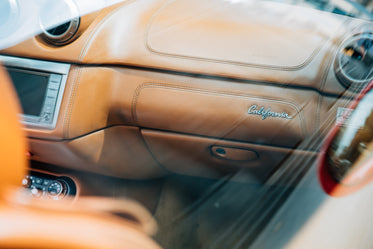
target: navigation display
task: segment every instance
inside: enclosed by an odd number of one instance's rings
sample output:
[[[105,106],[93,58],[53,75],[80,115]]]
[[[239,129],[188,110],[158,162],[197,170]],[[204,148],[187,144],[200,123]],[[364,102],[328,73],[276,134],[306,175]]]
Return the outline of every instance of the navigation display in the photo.
[[[14,85],[17,93],[19,97],[24,114],[34,116],[40,116],[43,106],[46,94],[49,78],[49,74],[13,68],[7,68]]]

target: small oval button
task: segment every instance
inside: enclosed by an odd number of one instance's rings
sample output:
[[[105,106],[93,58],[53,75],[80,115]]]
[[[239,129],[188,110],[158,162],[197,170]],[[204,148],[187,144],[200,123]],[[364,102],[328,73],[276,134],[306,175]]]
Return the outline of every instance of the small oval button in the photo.
[[[212,146],[211,149],[212,154],[217,157],[220,158],[228,160],[237,161],[252,161],[258,159],[258,154],[254,151],[246,149],[239,148],[235,148],[220,146]]]

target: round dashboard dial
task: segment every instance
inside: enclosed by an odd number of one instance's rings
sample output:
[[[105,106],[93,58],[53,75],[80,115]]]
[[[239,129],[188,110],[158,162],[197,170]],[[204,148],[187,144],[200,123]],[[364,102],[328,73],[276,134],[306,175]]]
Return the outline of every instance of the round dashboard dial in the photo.
[[[55,199],[59,199],[63,198],[66,194],[66,188],[63,182],[55,180],[56,181],[51,182],[48,187],[47,192],[49,196]]]
[[[353,91],[359,91],[364,88],[364,86],[372,80],[373,80],[373,34],[369,33],[364,34],[360,34],[350,38],[345,41],[340,48],[337,55],[334,66],[336,76],[341,84],[346,88]]]

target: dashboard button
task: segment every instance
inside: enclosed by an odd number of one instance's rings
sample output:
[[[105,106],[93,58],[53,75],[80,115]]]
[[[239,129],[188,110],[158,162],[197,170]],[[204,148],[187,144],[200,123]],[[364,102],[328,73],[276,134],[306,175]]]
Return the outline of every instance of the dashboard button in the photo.
[[[49,97],[56,98],[58,94],[58,91],[55,89],[49,89],[47,93],[48,98]]]
[[[31,193],[34,197],[38,197],[38,198],[42,196],[43,192],[41,189],[34,187],[32,188],[31,189]]]
[[[24,178],[22,181],[22,185],[27,188],[29,188],[31,185],[31,180],[28,178]]]
[[[44,179],[38,178],[35,177],[35,183],[39,185],[42,184],[43,180]]]
[[[62,76],[57,74],[51,74],[50,77],[50,81],[56,83],[60,83],[60,82],[62,78]]]
[[[60,85],[60,84],[55,82],[51,82],[48,87],[49,89],[58,90]]]
[[[46,122],[47,122],[51,121],[52,115],[51,117],[51,113],[44,113],[42,117],[42,120]]]
[[[46,179],[44,179],[43,184],[44,186],[48,186],[50,184],[50,180]]]

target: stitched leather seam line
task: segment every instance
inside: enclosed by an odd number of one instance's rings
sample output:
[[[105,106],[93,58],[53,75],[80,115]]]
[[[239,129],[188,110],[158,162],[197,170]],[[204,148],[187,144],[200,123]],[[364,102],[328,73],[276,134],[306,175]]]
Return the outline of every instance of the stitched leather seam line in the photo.
[[[149,42],[149,34],[153,23],[156,18],[161,12],[165,8],[172,2],[176,1],[174,0],[168,2],[156,11],[149,21],[149,23],[145,31],[144,42],[145,46],[149,52],[159,55],[164,56],[176,58],[196,60],[216,63],[233,65],[249,67],[267,69],[273,70],[292,71],[296,71],[301,69],[308,65],[319,52],[323,46],[323,44],[320,44],[305,61],[298,65],[294,66],[280,66],[270,65],[258,64],[246,63],[229,60],[222,60],[205,58],[201,57],[187,56],[168,53],[158,51],[152,48]]]
[[[137,114],[137,104],[142,90],[146,88],[159,88],[183,91],[188,92],[192,92],[210,95],[219,96],[235,97],[248,98],[254,98],[261,101],[265,101],[269,102],[270,101],[288,105],[295,109],[298,115],[303,136],[307,137],[308,133],[305,124],[304,117],[302,109],[298,104],[294,102],[289,100],[285,100],[281,98],[261,97],[255,95],[247,94],[233,93],[235,92],[220,91],[203,89],[184,86],[177,86],[161,83],[143,83],[136,88],[133,98],[131,106],[131,113],[133,121],[139,126]]]
[[[67,113],[65,117],[64,124],[64,137],[69,138],[70,127],[70,123],[73,109],[77,93],[77,90],[80,84],[80,80],[82,72],[82,68],[78,66],[76,76],[73,83],[73,87],[72,92],[70,95],[69,101],[68,104]]]
[[[119,5],[118,7],[113,10],[107,15],[96,25],[94,29],[86,40],[82,50],[81,51],[79,55],[78,60],[79,62],[83,62],[83,60],[87,52],[88,52],[89,46],[92,42],[94,37],[97,33],[100,27],[104,24],[107,19],[120,10],[123,6],[131,3],[137,0],[127,1],[125,5]],[[71,118],[73,110],[73,107],[75,103],[77,92],[77,90],[80,84],[80,78],[82,69],[79,66],[79,69],[78,76],[74,82],[74,88],[69,100],[69,103],[67,111],[68,112],[66,116],[64,124],[65,130],[65,136],[69,139],[69,135],[71,123]]]
[[[120,5],[114,9],[109,13],[96,25],[94,29],[86,40],[86,41],[80,54],[78,58],[78,61],[82,63],[84,58],[88,51],[94,39],[92,38],[97,34],[99,30],[109,18],[122,9],[122,7],[126,6],[136,1],[137,0],[130,0],[132,1],[128,1]]]

